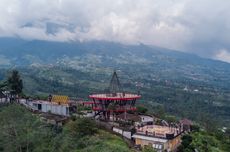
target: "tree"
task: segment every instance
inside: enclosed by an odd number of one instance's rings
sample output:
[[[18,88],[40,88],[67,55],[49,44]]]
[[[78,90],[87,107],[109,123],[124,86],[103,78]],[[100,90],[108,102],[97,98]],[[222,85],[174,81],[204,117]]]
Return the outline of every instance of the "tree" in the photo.
[[[23,85],[23,83],[18,71],[17,70],[13,70],[10,76],[8,77],[7,82],[9,89],[10,89],[16,93],[17,94],[18,94],[22,93]]]
[[[140,113],[144,114],[149,110],[143,106],[137,106],[137,112]]]
[[[181,139],[182,139],[182,143],[181,144],[178,148],[178,152],[184,152],[184,151],[188,152],[192,151],[190,152],[194,151],[193,147],[191,146],[192,140],[193,142],[192,136],[188,135],[184,135]]]
[[[7,83],[4,81],[0,81],[0,90],[5,90],[6,86],[7,88]]]
[[[191,143],[192,141],[192,137],[189,135],[184,135],[182,138],[182,143],[181,143],[184,147],[188,147]]]
[[[25,152],[32,151],[36,151],[36,149],[42,151],[48,151],[49,146],[51,141],[51,137],[52,133],[45,123],[44,125],[37,117],[33,115],[25,108],[16,104],[13,104],[2,108],[0,114],[0,147],[0,151],[13,151],[11,152],[18,151],[20,152],[25,151]]]
[[[176,117],[171,115],[167,115],[166,117],[165,115],[165,120],[170,123],[173,123],[177,121],[177,118]]]
[[[71,137],[77,138],[89,135],[93,135],[93,134],[97,133],[97,130],[95,122],[88,118],[79,118],[78,120],[74,121],[70,121],[65,128],[65,131],[69,134],[70,134]]]
[[[156,114],[161,118],[164,119],[165,117],[165,110],[163,106],[158,105],[156,110]]]

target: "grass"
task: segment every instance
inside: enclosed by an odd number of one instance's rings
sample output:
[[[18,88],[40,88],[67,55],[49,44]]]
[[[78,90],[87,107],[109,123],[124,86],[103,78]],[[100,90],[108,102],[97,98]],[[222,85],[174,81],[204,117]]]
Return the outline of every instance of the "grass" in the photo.
[[[97,151],[104,152],[131,152],[131,151],[126,143],[119,137],[115,135],[114,135],[102,130],[99,130],[99,131],[96,135],[92,136],[89,137],[89,136],[83,138],[82,140],[84,143],[81,149],[76,150],[76,152],[93,152]]]

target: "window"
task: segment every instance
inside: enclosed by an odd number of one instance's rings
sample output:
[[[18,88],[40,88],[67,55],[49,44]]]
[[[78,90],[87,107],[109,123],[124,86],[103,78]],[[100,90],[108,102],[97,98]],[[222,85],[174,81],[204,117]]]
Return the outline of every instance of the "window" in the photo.
[[[163,145],[159,144],[152,144],[152,147],[155,149],[161,149],[159,150],[163,149]]]

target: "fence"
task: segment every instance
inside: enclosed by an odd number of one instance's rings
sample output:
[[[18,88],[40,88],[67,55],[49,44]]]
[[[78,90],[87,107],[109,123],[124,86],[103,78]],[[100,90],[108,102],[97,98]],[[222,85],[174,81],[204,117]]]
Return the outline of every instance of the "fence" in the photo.
[[[132,136],[130,131],[125,131],[119,128],[114,127],[112,128],[113,132],[115,132],[119,134],[124,137],[129,138],[127,139],[131,139],[131,135]]]

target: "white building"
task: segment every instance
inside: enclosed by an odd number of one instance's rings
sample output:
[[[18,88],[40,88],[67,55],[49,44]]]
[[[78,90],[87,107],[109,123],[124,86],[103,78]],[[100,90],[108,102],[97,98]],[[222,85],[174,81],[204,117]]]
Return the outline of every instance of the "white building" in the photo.
[[[46,113],[48,112],[54,114],[65,116],[70,116],[70,106],[67,104],[60,104],[52,102],[43,101],[39,100],[35,101],[32,101],[27,103],[32,109],[40,111]]]

